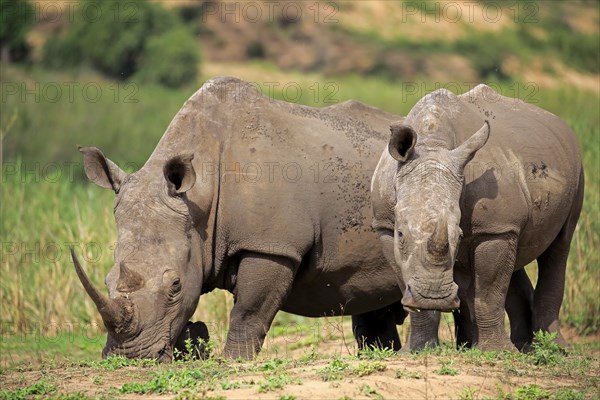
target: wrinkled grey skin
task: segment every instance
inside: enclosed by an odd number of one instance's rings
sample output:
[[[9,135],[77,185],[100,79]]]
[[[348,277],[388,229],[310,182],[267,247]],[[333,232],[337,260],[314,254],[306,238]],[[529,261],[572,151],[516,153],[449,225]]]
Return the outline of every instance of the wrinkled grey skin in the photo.
[[[505,307],[510,323],[510,340],[518,350],[529,351],[533,338],[532,318],[534,290],[525,270],[521,269],[513,273],[507,293]],[[428,311],[419,308],[419,312],[411,313],[411,323],[409,331],[409,347],[411,351],[420,351],[427,347],[431,348],[439,346],[438,329],[441,317],[440,311]],[[455,337],[457,349],[470,348],[474,344],[476,331],[472,319],[464,317],[459,310],[452,310],[455,324]],[[387,241],[388,234],[384,233],[381,238]],[[404,287],[402,281],[400,286]]]
[[[539,266],[538,282],[534,292],[531,326],[533,330],[557,332],[560,344],[565,344],[559,332],[558,318],[563,295],[565,270],[570,242],[582,207],[583,191],[583,170],[578,144],[574,133],[555,115],[518,100],[501,96],[486,85],[479,86],[459,97],[446,90],[435,91],[419,101],[403,121],[392,125],[390,142],[381,157],[372,181],[372,200],[374,212],[374,226],[387,241],[386,252],[393,254],[397,274],[404,282],[402,303],[409,309],[453,310],[458,306],[457,293],[460,298],[459,324],[475,329],[457,340],[472,341],[484,349],[515,349],[504,331],[504,306],[512,274],[536,258]]]
[[[277,310],[308,316],[356,315],[355,322],[366,342],[400,346],[395,324],[403,321],[404,313],[400,304],[401,293],[371,227],[372,214],[369,198],[369,183],[382,147],[387,142],[389,125],[399,117],[353,101],[319,109],[276,101],[260,95],[253,86],[234,78],[218,78],[208,81],[178,112],[146,164],[138,171],[128,175],[95,148],[82,148],[86,174],[93,182],[115,192],[114,212],[119,236],[112,269],[107,276],[108,298],[93,287],[76,261],[79,277],[100,311],[109,333],[103,355],[120,354],[134,358],[157,358],[168,361],[187,321],[195,311],[200,295],[221,287],[233,293],[235,297],[224,354],[230,357],[251,357],[259,351]],[[380,326],[374,328],[363,323],[371,310],[385,309],[374,317]]]

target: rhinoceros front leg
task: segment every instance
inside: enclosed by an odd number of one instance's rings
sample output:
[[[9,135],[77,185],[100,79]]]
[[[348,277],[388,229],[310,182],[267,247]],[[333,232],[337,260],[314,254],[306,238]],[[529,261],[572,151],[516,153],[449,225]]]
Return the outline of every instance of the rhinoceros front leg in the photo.
[[[419,312],[411,312],[410,315],[409,340],[409,347],[411,351],[420,351],[428,347],[433,348],[439,346],[438,332],[441,314],[439,311],[427,310],[423,310]]]
[[[531,343],[532,337],[533,287],[525,270],[521,269],[512,274],[506,297],[505,307],[509,318],[511,331],[510,338],[512,343],[520,350],[526,351]],[[459,286],[459,296],[461,300],[460,309],[453,312],[455,321],[457,348],[471,348],[476,340],[476,334],[475,319],[472,312],[473,301],[473,287],[470,274],[465,274],[465,268],[461,267],[455,273],[455,279]]]
[[[477,346],[483,350],[507,350],[516,351],[515,347],[511,342],[505,330],[505,304],[507,293],[514,267],[516,255],[516,246],[517,240],[516,235],[506,234],[487,239],[478,244],[474,251],[473,280],[475,284],[474,292],[473,311],[475,322],[475,333]]]
[[[291,260],[282,257],[253,253],[249,253],[242,256],[238,269],[236,284],[234,291],[235,299],[234,307],[231,312],[229,330],[224,351],[225,356],[234,359],[241,358],[250,359],[260,351],[266,335],[277,312],[281,307],[291,289],[295,271],[295,263]]]

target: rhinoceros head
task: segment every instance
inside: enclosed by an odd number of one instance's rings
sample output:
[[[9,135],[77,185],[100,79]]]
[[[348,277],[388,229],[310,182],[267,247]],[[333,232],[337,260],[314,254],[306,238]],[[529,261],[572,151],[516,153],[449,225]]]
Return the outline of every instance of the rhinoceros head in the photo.
[[[453,278],[453,267],[462,233],[459,225],[461,220],[460,199],[464,178],[464,167],[487,141],[489,134],[489,125],[487,121],[483,127],[457,148],[448,148],[447,141],[439,140],[440,133],[435,131],[444,130],[430,116],[429,120],[412,121],[408,119],[401,124],[392,125],[388,152],[398,162],[394,185],[395,193],[394,255],[405,283],[403,303],[408,310],[431,309],[446,311],[457,308],[460,304],[457,295],[458,288]],[[418,137],[417,132],[422,129],[425,133],[422,137]]]
[[[191,162],[193,156],[177,156],[165,161],[162,168],[143,168],[134,174],[127,174],[95,148],[79,148],[84,156],[84,166],[87,177],[100,186],[115,191],[115,204],[114,211],[118,233],[118,242],[115,249],[113,266],[106,278],[109,295],[104,295],[91,284],[73,252],[73,259],[77,273],[85,289],[98,308],[108,332],[107,340],[102,356],[123,355],[132,358],[154,358],[164,361],[172,360],[174,345],[197,305],[202,285],[201,258],[192,242],[197,240],[187,203],[186,192],[195,184],[195,175]]]

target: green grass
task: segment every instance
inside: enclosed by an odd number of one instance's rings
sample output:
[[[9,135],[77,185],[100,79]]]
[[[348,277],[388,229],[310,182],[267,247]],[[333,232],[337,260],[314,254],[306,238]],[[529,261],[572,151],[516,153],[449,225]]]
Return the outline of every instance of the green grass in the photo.
[[[5,400],[18,400],[31,398],[32,396],[51,395],[57,391],[57,387],[55,383],[43,379],[28,386],[24,388],[20,388],[13,391],[5,390],[0,390],[0,399]]]
[[[442,361],[440,367],[436,370],[434,372],[440,375],[444,375],[453,376],[458,375],[458,372],[459,373],[457,369],[452,367],[453,363],[454,363],[452,359],[448,361]]]
[[[258,383],[258,393],[265,393],[271,391],[276,391],[282,389],[289,384],[302,384],[301,380],[291,377],[288,374],[282,373],[279,374],[265,377],[266,378]]]
[[[359,352],[359,357],[362,358],[374,360],[384,360],[396,356],[396,352],[389,348],[382,348],[371,346],[367,346],[360,351]]]
[[[379,400],[384,398],[376,391],[377,390],[368,385],[369,384],[364,384],[360,386],[360,393],[371,398]]]
[[[535,333],[532,351],[528,354],[533,360],[536,365],[555,365],[561,360],[561,347],[557,344],[555,340],[557,336],[556,333],[546,333],[539,331]]]
[[[127,395],[176,395],[180,398],[211,398],[215,391],[243,390],[246,395],[275,392],[275,396],[294,392],[292,385],[303,385],[307,380],[312,384],[324,379],[333,388],[343,385],[356,385],[357,391],[374,398],[378,398],[372,378],[362,379],[371,376],[390,376],[389,370],[393,368],[391,376],[405,380],[423,380],[423,384],[437,375],[452,376],[461,374],[473,375],[473,365],[479,366],[476,370],[491,376],[502,376],[505,382],[516,382],[513,378],[518,377],[522,384],[509,387],[509,392],[498,387],[498,399],[573,399],[592,398],[597,388],[597,359],[589,357],[590,350],[585,348],[585,354],[573,351],[568,354],[558,351],[556,363],[540,365],[532,355],[508,352],[482,352],[476,349],[465,351],[443,348],[409,356],[397,354],[384,360],[338,355],[319,362],[314,358],[275,358],[243,362],[221,359],[213,355],[207,360],[178,362],[168,365],[146,360],[130,360],[120,357],[112,357],[101,361],[55,364],[45,363],[34,371],[42,373],[33,379],[29,368],[14,367],[0,373],[0,380],[11,377],[10,390],[0,390],[0,398],[17,399],[38,396],[57,398],[87,398],[83,392],[65,392],[65,386],[58,384],[72,373],[75,382],[90,381],[96,394],[111,398]],[[480,387],[463,391],[458,398],[467,399],[482,398],[476,394]],[[545,335],[548,340],[540,345],[547,350],[550,346],[550,335]],[[512,372],[517,369],[523,372],[517,375]],[[127,377],[126,383],[122,383],[122,377]],[[119,383],[112,383],[117,376]],[[433,369],[434,362],[439,368]]]
[[[350,369],[350,364],[343,360],[341,357],[338,356],[333,358],[327,366],[318,370],[317,372],[323,381],[334,381],[343,379],[345,375],[346,370]]]
[[[75,145],[80,144],[109,150],[110,157],[121,164],[129,163],[133,167],[141,167],[148,157],[173,116],[199,84],[181,90],[171,90],[155,85],[144,85],[133,82],[126,83],[109,80],[94,72],[84,69],[73,72],[50,72],[35,66],[29,72],[15,67],[3,65],[1,74],[2,82],[2,110],[9,115],[16,110],[19,119],[14,127],[3,139],[3,154],[8,155],[20,154],[24,162],[45,164],[51,162],[81,161]]]
[[[381,361],[360,361],[357,366],[353,368],[352,372],[358,377],[362,377],[370,375],[376,372],[380,372],[385,371],[387,367],[385,363]]]
[[[419,372],[402,370],[398,369],[395,373],[395,377],[399,379],[407,378],[410,379],[421,379],[424,377]]]
[[[130,170],[142,164],[155,146],[169,122],[184,101],[195,89],[168,90],[154,86],[140,86],[137,93],[138,103],[114,102],[114,98],[104,96],[96,103],[81,101],[70,102],[67,95],[55,102],[23,100],[17,95],[6,95],[7,85],[1,85],[6,100],[2,105],[2,145],[1,237],[2,241],[0,296],[1,333],[0,348],[4,362],[10,363],[5,354],[15,355],[26,346],[40,357],[49,354],[99,354],[104,340],[102,323],[91,300],[84,294],[68,256],[68,246],[72,244],[85,261],[85,267],[93,282],[102,288],[104,278],[111,266],[116,232],[112,210],[113,194],[82,179],[81,159],[74,144],[97,145],[111,158]],[[569,259],[561,320],[575,326],[580,333],[598,332],[600,325],[600,300],[597,283],[600,277],[600,147],[598,143],[600,120],[598,95],[573,88],[544,89],[518,82],[504,82],[498,86],[503,94],[523,98],[563,117],[576,132],[580,140],[586,172],[586,191],[583,212],[575,234]],[[287,76],[302,87],[301,103],[323,105],[327,95],[336,102],[353,98],[395,113],[405,114],[420,97],[437,86],[429,82],[392,82],[382,78],[350,76],[327,78],[317,74],[305,75],[293,72]],[[52,74],[36,68],[26,70],[3,66],[0,77],[2,81],[47,87],[53,82],[96,82],[105,93],[111,93],[111,82],[90,71]],[[218,348],[223,342],[233,301],[231,296],[221,290],[202,297],[195,318],[215,324],[220,335],[213,336]],[[273,326],[283,332],[292,323],[308,325],[311,320],[280,313]],[[263,63],[255,63],[247,67],[258,74],[271,73],[274,67]],[[73,347],[53,342],[55,336],[65,338],[73,337]],[[351,332],[333,332],[338,336],[351,336]],[[319,82],[317,96],[311,86]],[[315,338],[309,338],[313,342],[299,343],[303,346],[314,344]],[[457,91],[465,91],[470,88],[462,85]],[[281,90],[273,96],[284,98]]]

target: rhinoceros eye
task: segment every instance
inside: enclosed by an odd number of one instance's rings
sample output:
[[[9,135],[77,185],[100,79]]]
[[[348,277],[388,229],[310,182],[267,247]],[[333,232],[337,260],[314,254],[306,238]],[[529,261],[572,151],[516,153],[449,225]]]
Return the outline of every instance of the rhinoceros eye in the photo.
[[[181,287],[180,278],[178,277],[176,278],[175,278],[172,284],[172,289],[175,291],[179,291]]]
[[[400,245],[404,245],[404,235],[402,231],[401,230],[397,230],[397,234],[398,240]]]

